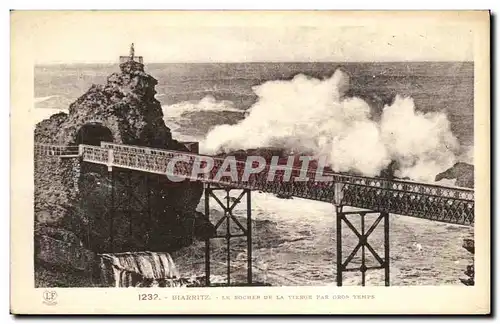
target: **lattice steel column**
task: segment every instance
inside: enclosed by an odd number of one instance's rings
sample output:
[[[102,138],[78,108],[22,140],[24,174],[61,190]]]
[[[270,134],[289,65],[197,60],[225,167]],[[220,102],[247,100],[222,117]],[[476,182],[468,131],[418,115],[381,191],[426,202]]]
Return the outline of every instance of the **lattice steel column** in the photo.
[[[111,183],[113,195],[110,199],[110,206],[109,211],[110,217],[110,221],[121,215],[128,221],[128,231],[131,238],[140,236],[143,237],[143,242],[146,247],[149,247],[150,237],[153,227],[153,215],[151,189],[151,181],[148,174],[143,177],[134,171],[114,167],[112,172]],[[114,238],[116,230],[116,226],[111,226],[110,231],[110,237]],[[143,225],[146,225],[146,233],[142,232]],[[142,193],[145,189],[145,194]]]
[[[115,175],[113,171],[114,155],[112,149],[109,148],[107,158],[108,177],[110,184],[110,193],[109,222],[109,249],[108,247],[109,252],[113,252],[114,230],[115,203],[114,199],[115,183]]]
[[[336,255],[337,259],[336,264],[337,264],[336,275],[337,286],[342,286],[342,278],[343,280],[342,273],[342,220],[343,214],[342,210],[342,206],[336,206]]]
[[[115,204],[115,197],[114,193],[115,189],[115,175],[111,167],[108,170],[108,177],[110,185],[110,189],[109,196],[110,194],[109,213],[109,246],[108,250],[112,253],[114,250],[113,246],[114,240],[114,228]]]
[[[370,270],[384,269],[385,286],[389,286],[390,282],[390,261],[389,238],[389,214],[384,212],[368,211],[357,211],[347,212],[343,211],[342,206],[336,206],[337,250],[337,269],[336,273],[337,281],[337,286],[342,286],[343,276],[343,272],[361,272],[361,283],[364,287],[366,283],[366,272]],[[357,236],[358,243],[344,261],[342,254],[343,242],[342,229],[343,222]],[[384,247],[384,259],[379,255],[368,241],[369,237],[381,222],[384,219],[383,225]],[[379,266],[366,266],[366,250],[368,250],[378,262]],[[357,267],[348,267],[353,259],[361,249],[361,264]],[[353,215],[360,217],[360,228],[359,231],[347,217]],[[368,229],[366,227],[366,216],[374,214],[378,216]]]
[[[247,282],[252,285],[252,267],[253,269],[252,260],[252,227],[251,220],[252,222],[251,215],[251,190],[247,190],[247,195],[246,193],[247,199],[247,245]]]
[[[224,215],[219,219],[215,225],[216,232],[220,228],[224,222],[226,223],[224,235],[216,235],[211,239],[221,238],[226,240],[226,247],[227,251],[226,262],[226,270],[227,286],[231,285],[231,239],[238,237],[246,237],[247,243],[247,283],[252,285],[252,242],[251,219],[251,191],[247,189],[236,189],[228,187],[212,187],[206,183],[205,188],[205,215],[210,222],[210,201],[212,197],[224,211]],[[247,209],[246,212],[247,220],[246,229],[233,214],[233,210],[242,200],[245,194],[247,198],[246,205]],[[210,286],[211,261],[210,254],[210,239],[205,240],[205,274],[206,286]],[[225,191],[225,199],[222,201],[213,193],[216,191]],[[242,190],[237,198],[229,196],[232,189],[237,190]],[[231,233],[231,225],[232,221],[237,227],[238,233]]]
[[[210,272],[211,268],[210,261],[210,238],[205,239],[205,284],[207,287],[210,286],[210,277],[211,273]],[[210,203],[209,205],[210,197],[210,184],[206,183],[205,186],[204,195],[205,193],[205,218],[206,216],[208,222],[210,222]]]
[[[146,212],[148,217],[147,226],[147,231],[145,237],[145,245],[149,247],[150,238],[150,234],[152,230],[153,226],[153,221],[151,203],[151,194],[150,179],[148,174],[145,174],[145,183],[147,192],[146,193]]]
[[[380,215],[384,217],[384,246],[385,276],[385,286],[390,286],[390,242],[389,237],[390,233],[389,214],[390,213],[385,212]]]

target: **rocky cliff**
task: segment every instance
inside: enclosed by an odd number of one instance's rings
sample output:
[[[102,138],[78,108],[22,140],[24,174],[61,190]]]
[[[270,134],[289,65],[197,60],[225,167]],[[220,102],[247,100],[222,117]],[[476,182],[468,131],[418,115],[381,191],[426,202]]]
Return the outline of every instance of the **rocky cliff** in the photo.
[[[94,253],[140,251],[144,250],[170,252],[190,244],[194,238],[203,239],[213,234],[213,226],[205,220],[204,216],[195,210],[203,191],[202,183],[187,182],[174,185],[168,182],[166,177],[115,168],[111,174],[105,166],[82,163],[78,158],[40,157],[35,158],[35,276],[36,286],[88,286],[97,284],[95,274],[89,267],[74,266],[78,261],[64,260],[76,255],[91,260]],[[97,145],[102,141],[184,151],[188,151],[186,146],[172,138],[170,131],[164,124],[161,105],[155,98],[157,80],[145,72],[143,64],[131,60],[120,65],[120,73],[112,73],[104,85],[95,85],[69,106],[69,114],[59,113],[37,124],[35,132],[35,142],[68,145],[88,144]]]

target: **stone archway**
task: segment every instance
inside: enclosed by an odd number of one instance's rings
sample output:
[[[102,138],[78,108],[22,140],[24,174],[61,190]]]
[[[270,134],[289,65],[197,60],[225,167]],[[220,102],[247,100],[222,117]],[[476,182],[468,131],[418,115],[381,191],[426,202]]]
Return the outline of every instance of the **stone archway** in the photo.
[[[99,123],[89,123],[82,126],[77,133],[75,139],[76,145],[83,144],[89,145],[100,146],[101,142],[113,142],[113,135],[110,129],[106,127]]]

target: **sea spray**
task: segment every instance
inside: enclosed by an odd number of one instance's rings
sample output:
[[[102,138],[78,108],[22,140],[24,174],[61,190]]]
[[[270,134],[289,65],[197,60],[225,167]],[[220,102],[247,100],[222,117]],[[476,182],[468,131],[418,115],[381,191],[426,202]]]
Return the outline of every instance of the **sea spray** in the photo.
[[[456,155],[460,149],[458,141],[451,131],[450,124],[445,114],[434,112],[425,114],[416,111],[413,99],[396,96],[392,105],[384,107],[380,127],[382,135],[381,139],[388,151],[391,159],[399,162],[399,169],[395,176],[403,178],[407,177],[415,180],[432,181],[436,174],[452,166],[456,161]]]
[[[123,287],[146,286],[155,286],[161,281],[172,281],[180,278],[180,275],[172,258],[169,253],[151,252],[128,252],[130,253],[101,254],[101,265],[100,263],[103,284],[108,286]]]
[[[420,181],[432,181],[436,173],[446,169],[455,163],[459,148],[458,141],[452,133],[446,115],[438,112],[430,113],[417,113],[413,99],[397,96],[392,104],[384,107],[380,121],[374,122],[369,104],[360,98],[344,96],[349,87],[349,76],[339,69],[331,77],[320,80],[300,74],[289,80],[269,81],[253,88],[258,100],[248,111],[247,117],[235,125],[218,125],[209,133],[200,148],[204,154],[228,153],[235,150],[265,147],[281,147],[293,152],[306,153],[317,157],[327,156],[329,164],[334,171],[360,173],[367,176],[377,176],[394,160],[397,166],[396,175]]]
[[[36,123],[37,124],[42,121],[48,119],[52,116],[59,113],[68,113],[68,109],[47,108],[33,108],[30,114],[32,127],[36,127]]]
[[[56,98],[60,96],[57,95],[49,95],[51,96],[39,97],[35,97],[34,99],[34,103],[37,104],[43,102],[44,102],[53,98]]]
[[[221,113],[233,113],[237,120],[241,119],[246,111],[234,107],[233,102],[228,100],[218,100],[210,95],[208,95],[199,100],[195,100],[183,101],[168,105],[162,105],[165,124],[169,127],[174,137],[179,140],[186,141],[201,141],[205,135],[209,130],[212,125],[210,117],[206,117],[201,120],[192,121],[192,114],[201,112],[214,114]]]
[[[206,278],[203,274],[192,274],[182,278],[170,254],[161,252],[127,252],[125,253],[106,253],[100,255],[101,285],[107,287],[123,288],[132,287],[201,287],[205,286]],[[220,275],[210,275],[210,282],[214,284],[226,283],[225,277]]]
[[[167,116],[170,118],[181,118],[185,114],[195,112],[209,112],[228,111],[235,112],[244,113],[244,111],[233,107],[233,102],[228,100],[222,100],[218,101],[212,95],[208,95],[198,101],[184,101],[169,105],[162,106],[163,111],[165,116]]]

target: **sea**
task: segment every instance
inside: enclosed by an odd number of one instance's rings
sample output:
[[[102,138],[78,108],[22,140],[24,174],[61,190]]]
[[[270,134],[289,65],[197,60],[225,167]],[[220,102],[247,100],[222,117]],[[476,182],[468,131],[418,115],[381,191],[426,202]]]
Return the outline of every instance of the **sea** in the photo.
[[[252,88],[271,80],[291,80],[297,73],[320,79],[330,77],[338,67],[349,74],[351,93],[373,102],[389,102],[397,94],[404,96],[411,96],[414,100],[417,111],[428,112],[445,112],[450,122],[452,131],[462,146],[469,147],[473,145],[474,93],[473,62],[400,62],[378,63],[307,62],[302,63],[154,63],[145,65],[146,72],[158,80],[156,97],[162,104],[166,123],[171,129],[174,135],[181,140],[202,140],[209,130],[220,124],[233,124],[245,117],[244,112],[259,99]],[[118,64],[54,64],[34,66],[34,104],[37,121],[48,117],[54,112],[67,110],[70,104],[87,91],[92,84],[103,84],[111,73],[119,71]]]
[[[425,112],[444,112],[450,122],[452,131],[462,146],[472,146],[474,135],[473,125],[474,113],[473,87],[474,79],[472,62],[434,62],[350,63],[335,62],[329,63],[153,64],[146,64],[146,71],[158,80],[156,96],[163,108],[165,122],[179,140],[202,140],[210,129],[219,124],[233,124],[245,118],[245,113],[258,99],[253,88],[271,80],[291,80],[297,73],[320,79],[330,77],[338,67],[350,75],[351,95],[360,96],[375,104],[388,101],[397,94],[413,97],[417,111]],[[253,253],[255,258],[254,281],[276,285],[335,285],[332,246],[334,212],[330,204],[296,198],[280,199],[271,194],[254,192],[252,196],[252,216],[255,222]],[[461,285],[459,278],[471,260],[471,255],[461,248],[463,237],[470,231],[464,227],[391,214],[391,285]],[[34,111],[38,121],[64,110],[93,84],[104,84],[108,75],[119,70],[118,64],[36,65],[34,83]],[[202,241],[173,255],[178,267],[184,276],[203,274]],[[383,283],[383,271],[368,272],[366,281],[370,286]],[[225,243],[217,240],[211,240],[212,256],[223,255]],[[360,285],[360,276],[349,271],[344,278],[344,285]],[[224,275],[225,267],[214,261],[212,267],[212,274]],[[234,210],[236,217],[246,217],[246,211],[240,203]],[[243,273],[245,264],[235,259],[231,264]],[[376,228],[372,244],[382,242],[380,231]],[[218,206],[212,205],[211,216],[224,214]],[[427,253],[419,253],[413,246],[418,243]],[[197,209],[204,212],[203,197]],[[359,265],[359,256],[352,261]],[[349,245],[353,242],[348,234]]]

